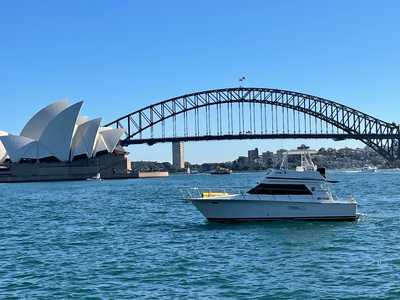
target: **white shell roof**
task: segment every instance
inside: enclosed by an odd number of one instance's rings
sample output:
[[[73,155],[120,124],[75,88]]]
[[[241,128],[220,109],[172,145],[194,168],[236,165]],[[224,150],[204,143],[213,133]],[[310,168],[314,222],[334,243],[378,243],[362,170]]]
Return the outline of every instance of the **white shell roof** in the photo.
[[[46,107],[33,116],[23,129],[20,136],[13,135],[9,135],[5,132],[0,131],[0,162],[9,157],[12,162],[17,162],[24,158],[38,159],[53,156],[62,161],[68,161],[75,156],[85,154],[90,158],[97,153],[101,151],[113,152],[118,144],[121,137],[124,133],[124,129],[119,128],[115,129],[107,127],[100,127],[101,118],[90,120],[87,116],[78,116],[83,103],[82,101],[69,106],[68,101],[58,101]]]
[[[20,160],[24,150],[23,148],[27,145],[35,141],[31,139],[26,137],[13,135],[6,135],[8,136],[4,136],[0,137],[1,142],[3,143],[4,147],[6,150],[8,155],[13,162],[17,162]]]
[[[104,140],[102,135],[100,134],[97,135],[95,150],[94,148],[94,155],[102,151],[108,151],[107,146]]]
[[[27,137],[35,140],[39,140],[43,132],[47,127],[52,120],[61,112],[66,109],[69,105],[68,101],[63,100],[51,104],[41,110],[32,117],[25,126],[21,132],[21,136]]]
[[[89,121],[90,120],[88,116],[78,116],[76,123],[76,126],[78,126]]]
[[[22,148],[20,152],[21,154],[21,158],[30,159],[39,159],[47,157],[52,156],[51,152],[43,145],[36,141],[33,141]]]
[[[5,148],[1,141],[0,142],[0,163],[4,161],[7,157],[7,153]],[[9,135],[8,134],[8,133],[3,131],[0,131],[0,137],[3,136]]]
[[[44,145],[51,153],[55,157],[62,161],[68,161],[70,158],[70,152],[75,125],[79,113],[83,103],[82,101],[68,107],[62,111],[55,117],[50,121],[48,125],[43,132],[39,140],[39,144]]]
[[[113,129],[111,128],[102,127],[99,134],[102,136],[104,142],[109,153],[113,152],[115,148],[118,144],[122,135],[124,134],[125,130],[122,128]]]
[[[7,157],[7,153],[6,150],[1,142],[0,143],[0,163],[4,161]]]
[[[101,118],[97,118],[80,124],[77,128],[75,132],[72,144],[71,153],[71,158],[75,157],[74,156],[86,154],[88,158],[92,157],[95,145],[99,127],[100,127]]]

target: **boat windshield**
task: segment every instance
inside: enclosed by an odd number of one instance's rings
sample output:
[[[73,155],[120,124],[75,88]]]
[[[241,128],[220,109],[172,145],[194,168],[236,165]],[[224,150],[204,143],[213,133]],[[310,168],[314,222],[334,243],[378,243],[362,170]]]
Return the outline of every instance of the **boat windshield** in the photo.
[[[310,195],[312,194],[310,190],[303,184],[269,184],[261,183],[247,192],[250,194],[255,194],[278,195]]]

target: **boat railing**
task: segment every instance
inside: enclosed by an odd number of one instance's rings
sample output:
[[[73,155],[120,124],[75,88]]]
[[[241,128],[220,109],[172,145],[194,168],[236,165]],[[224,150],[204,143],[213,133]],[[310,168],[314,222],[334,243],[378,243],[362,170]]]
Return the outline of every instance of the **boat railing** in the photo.
[[[204,198],[204,195],[208,195],[208,197],[214,196],[215,197],[221,196],[236,195],[243,195],[249,190],[242,187],[189,187],[180,187],[179,191],[183,199],[202,198]]]

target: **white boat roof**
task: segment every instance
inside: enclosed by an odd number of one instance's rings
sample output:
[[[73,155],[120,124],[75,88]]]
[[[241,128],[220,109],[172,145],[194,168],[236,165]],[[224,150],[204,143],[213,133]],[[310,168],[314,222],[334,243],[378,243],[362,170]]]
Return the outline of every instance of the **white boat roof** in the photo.
[[[277,170],[273,169],[270,173],[269,172],[263,181],[264,182],[274,180],[283,181],[281,180],[288,181],[294,180],[299,181],[306,180],[326,181],[326,177],[325,179],[318,171],[310,170],[299,171],[293,170],[289,170],[285,169]]]

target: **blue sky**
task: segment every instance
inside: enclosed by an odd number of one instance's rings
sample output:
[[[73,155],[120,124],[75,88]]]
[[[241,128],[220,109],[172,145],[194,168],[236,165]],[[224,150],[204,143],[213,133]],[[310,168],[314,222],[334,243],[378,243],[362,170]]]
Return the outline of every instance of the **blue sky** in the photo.
[[[400,121],[398,96],[400,61],[400,21],[398,16],[400,2],[393,1],[171,1],[21,1],[0,1],[0,129],[17,134],[33,113],[53,100],[66,97],[72,100],[85,100],[83,113],[92,117],[100,116],[108,121],[157,101],[198,90],[236,86],[238,77],[246,75],[248,86],[281,88],[310,93],[341,102],[387,121]],[[303,141],[242,141],[238,142],[215,142],[191,143],[186,145],[186,159],[194,162],[230,160],[256,146],[264,150],[293,147]],[[151,146],[130,146],[131,159],[170,160],[170,145]],[[355,142],[304,141],[314,147],[325,146],[338,147],[361,145]]]

